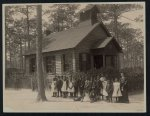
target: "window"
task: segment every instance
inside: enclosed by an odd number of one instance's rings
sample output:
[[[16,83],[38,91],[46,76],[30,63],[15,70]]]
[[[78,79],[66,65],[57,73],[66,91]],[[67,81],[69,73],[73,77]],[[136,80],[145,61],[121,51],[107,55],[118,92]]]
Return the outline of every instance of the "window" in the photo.
[[[69,57],[65,54],[63,54],[62,57],[62,64],[63,72],[68,72],[70,70]]]
[[[46,59],[46,64],[45,62],[46,66],[46,72],[49,73],[55,73],[55,57],[53,56],[47,56]]]
[[[30,73],[34,73],[36,70],[36,58],[31,58],[30,61],[30,67],[29,70],[30,68]]]
[[[91,63],[90,54],[84,53],[80,53],[79,56],[79,61],[80,65],[79,63],[80,67],[80,71],[86,71],[90,69],[91,67]]]

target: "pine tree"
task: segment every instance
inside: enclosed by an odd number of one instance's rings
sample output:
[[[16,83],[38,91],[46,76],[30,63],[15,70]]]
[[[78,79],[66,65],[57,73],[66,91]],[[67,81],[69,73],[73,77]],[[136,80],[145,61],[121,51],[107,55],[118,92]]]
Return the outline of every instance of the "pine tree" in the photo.
[[[47,100],[45,95],[44,80],[42,66],[42,7],[43,6],[39,5],[37,7],[37,36],[36,45],[37,53],[36,51],[37,70],[38,87],[38,92],[37,101],[45,101]]]

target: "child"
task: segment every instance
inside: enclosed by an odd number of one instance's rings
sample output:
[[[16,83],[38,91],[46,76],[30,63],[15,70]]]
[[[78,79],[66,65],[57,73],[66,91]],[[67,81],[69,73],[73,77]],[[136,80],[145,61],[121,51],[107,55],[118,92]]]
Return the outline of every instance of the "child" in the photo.
[[[72,79],[70,79],[68,89],[69,94],[70,92],[70,97],[73,97],[74,89],[74,88],[73,84]]]
[[[103,85],[102,94],[102,99],[104,99],[104,95],[106,99],[108,95],[108,94],[106,90],[107,82],[106,78],[104,77],[103,76],[102,87]]]
[[[113,83],[113,89],[114,87],[113,92],[113,96],[112,94],[113,98],[116,98],[116,102],[118,102],[119,97],[121,97],[122,96],[120,87],[120,83],[116,77],[115,80]]]
[[[73,84],[74,86],[74,97],[78,97],[78,90],[79,82],[77,78],[76,77]]]
[[[67,97],[67,88],[68,90],[67,85],[67,81],[65,76],[63,76],[63,80],[62,91],[63,97]]]
[[[53,78],[52,86],[52,90],[53,94],[52,97],[56,97],[57,95],[57,82],[56,78]]]
[[[97,82],[96,79],[95,79],[92,84],[91,90],[90,93],[90,97],[91,103],[96,101],[96,100],[97,95],[96,97],[97,93],[96,95],[97,90],[96,86],[97,88],[96,83]]]
[[[112,102],[112,97],[113,89],[113,85],[111,81],[109,79],[107,82],[106,90],[108,94],[108,101],[111,102]]]
[[[83,96],[83,94],[85,82],[83,78],[84,77],[80,77],[79,84],[79,88],[80,96]]]
[[[81,97],[81,102],[86,101],[90,101],[89,91],[90,93],[91,82],[87,79],[86,79],[84,87],[84,91],[82,97],[81,95],[82,99]]]
[[[63,82],[60,76],[58,76],[57,87],[57,97],[59,97],[59,94],[62,98],[62,91],[61,90]]]
[[[102,83],[99,76],[97,76],[96,87],[96,96],[98,101],[102,95],[101,93],[102,89]]]

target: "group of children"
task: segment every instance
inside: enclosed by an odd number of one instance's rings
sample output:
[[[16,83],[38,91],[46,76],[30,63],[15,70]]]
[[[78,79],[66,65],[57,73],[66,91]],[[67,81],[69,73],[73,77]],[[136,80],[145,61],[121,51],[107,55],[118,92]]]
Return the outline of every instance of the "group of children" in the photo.
[[[94,102],[100,100],[105,100],[109,102],[119,102],[119,100],[123,95],[123,82],[122,85],[118,78],[112,79],[106,79],[106,78],[102,73],[101,75],[96,77],[97,78],[90,78],[92,79],[84,78],[82,77],[73,79],[73,78],[65,76],[58,76],[54,78],[51,86],[53,95],[51,96],[56,97],[60,97],[58,96],[65,97],[65,98],[68,97],[74,98],[75,101],[84,101],[84,100],[87,96],[91,102]]]
[[[53,95],[51,96],[56,97],[67,97],[68,95],[68,93],[70,93],[70,97],[73,97],[74,92],[74,88],[73,81],[70,79],[69,81],[67,77],[63,76],[58,76],[54,78],[53,77],[53,81],[51,87],[51,88]]]

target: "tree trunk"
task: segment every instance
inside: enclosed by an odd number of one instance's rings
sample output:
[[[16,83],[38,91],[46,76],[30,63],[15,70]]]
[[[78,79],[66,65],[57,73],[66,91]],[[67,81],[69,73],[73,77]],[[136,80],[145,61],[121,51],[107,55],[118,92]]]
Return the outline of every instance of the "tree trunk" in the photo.
[[[22,40],[20,36],[20,69],[23,70],[23,60],[22,47]]]
[[[5,62],[6,68],[8,68],[7,65],[8,67],[7,56],[8,50],[7,45],[8,47],[7,42],[8,38],[7,35],[8,33],[6,27],[6,14],[5,16]]]
[[[26,16],[27,14],[27,35],[28,47],[28,51],[30,48],[30,43],[29,30],[29,18],[28,5],[26,6],[27,12]]]
[[[37,63],[37,71],[38,87],[38,92],[37,101],[45,101],[47,100],[45,95],[44,80],[43,76],[42,63],[42,7],[43,6],[39,5],[37,7],[37,34],[38,36],[36,40],[36,47],[37,51],[36,55],[37,61],[36,59]]]
[[[10,56],[9,57],[10,67],[12,67],[12,57],[11,59],[12,55],[11,53],[11,49],[10,45],[11,47],[10,39],[10,37],[8,41],[9,43],[9,54]]]
[[[117,5],[114,5],[114,15],[113,13],[114,17],[113,15],[114,19],[114,25],[113,29],[115,36],[115,37],[120,44],[120,42],[118,36],[118,25],[117,27],[118,23],[118,18],[117,7],[118,9]]]

